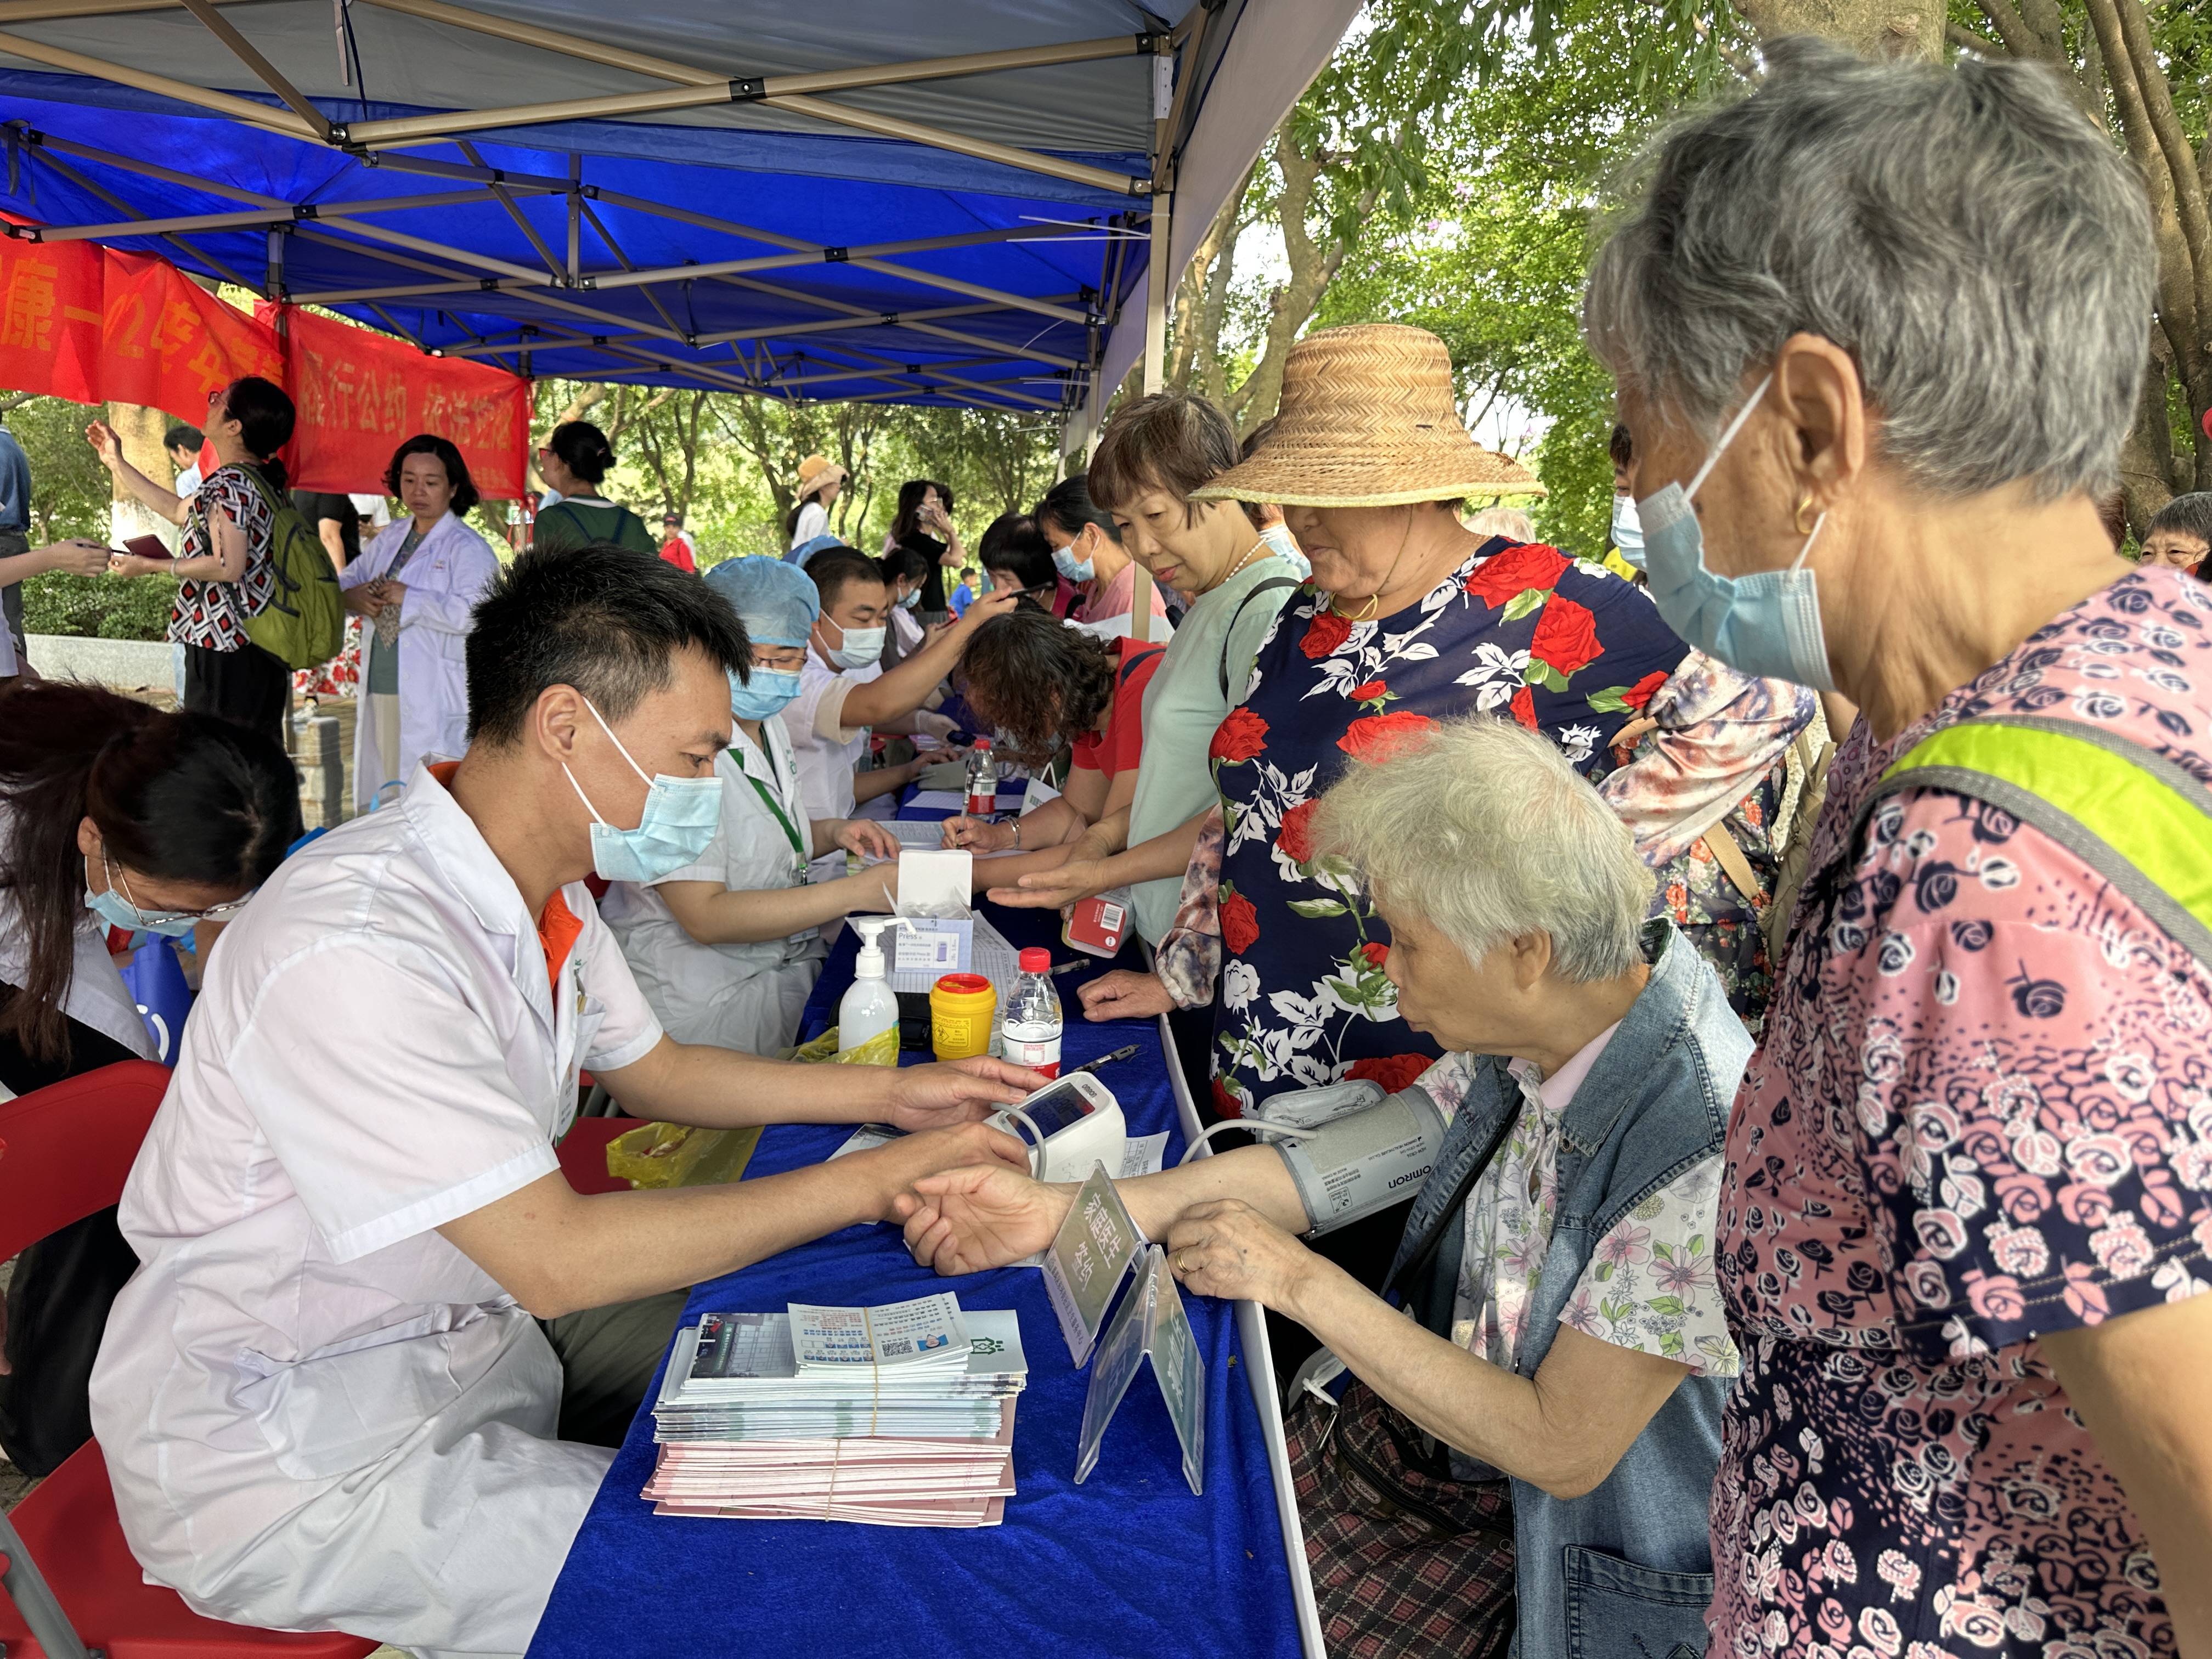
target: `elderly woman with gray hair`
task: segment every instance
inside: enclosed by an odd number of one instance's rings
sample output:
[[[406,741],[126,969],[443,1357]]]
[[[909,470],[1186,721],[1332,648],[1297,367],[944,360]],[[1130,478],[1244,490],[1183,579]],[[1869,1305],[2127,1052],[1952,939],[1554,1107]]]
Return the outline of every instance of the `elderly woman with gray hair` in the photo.
[[[1838,755],[1761,1048],[1734,1107],[1719,1213],[1719,1279],[1747,1364],[1728,1405],[1713,1518],[1714,1654],[2212,1654],[2212,602],[2182,573],[2118,560],[2097,514],[2140,393],[2154,271],[2152,218],[2138,177],[2042,64],[1873,65],[1815,42],[1771,46],[1759,89],[1661,138],[1644,191],[1597,257],[1586,304],[1590,343],[1617,375],[1653,599],[1684,637],[1741,670],[1841,690],[1864,714]]]
[[[1315,854],[1346,885],[1359,882],[1392,932],[1387,966],[1401,1017],[1448,1051],[1407,1088],[1282,1144],[1246,1146],[1119,1187],[1134,1218],[1194,1292],[1256,1300],[1311,1329],[1356,1377],[1337,1405],[1310,1389],[1292,1420],[1291,1461],[1325,1636],[1334,1653],[1493,1656],[1517,1639],[1519,1659],[1703,1652],[1710,1577],[1705,1523],[1725,1382],[1740,1367],[1719,1307],[1711,1249],[1725,1110],[1751,1047],[1712,969],[1665,921],[1644,922],[1652,882],[1624,825],[1551,742],[1509,721],[1480,715],[1431,727],[1376,763],[1352,763],[1315,814]],[[1073,1191],[978,1167],[925,1179],[902,1203],[915,1258],[950,1274],[1006,1263],[1051,1240]],[[1328,1231],[1401,1198],[1420,1182],[1387,1285],[1404,1295],[1397,1310],[1292,1235]]]

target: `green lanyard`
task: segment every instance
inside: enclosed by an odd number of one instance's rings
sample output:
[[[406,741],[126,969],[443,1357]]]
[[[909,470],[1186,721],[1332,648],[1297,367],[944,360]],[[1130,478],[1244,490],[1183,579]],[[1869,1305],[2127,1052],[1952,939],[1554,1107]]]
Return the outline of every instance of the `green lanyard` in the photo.
[[[785,809],[768,787],[748,770],[744,774],[765,806],[782,829],[793,851],[798,884],[805,884],[808,878],[807,847]],[[733,748],[730,752],[744,771],[744,756]],[[774,768],[772,757],[769,763]]]

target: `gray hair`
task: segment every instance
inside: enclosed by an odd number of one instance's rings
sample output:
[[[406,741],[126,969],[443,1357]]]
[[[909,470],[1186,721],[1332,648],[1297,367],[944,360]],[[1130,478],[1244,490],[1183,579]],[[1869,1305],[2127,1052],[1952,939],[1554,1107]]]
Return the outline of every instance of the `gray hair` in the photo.
[[[1513,938],[1541,933],[1552,939],[1554,970],[1565,980],[1587,982],[1621,977],[1644,960],[1638,939],[1653,890],[1653,875],[1637,856],[1629,830],[1550,741],[1512,722],[1484,714],[1444,723],[1395,745],[1376,764],[1356,763],[1321,799],[1312,830],[1316,856],[1342,860],[1382,902],[1422,915],[1474,963]]]
[[[2027,478],[2039,500],[2112,489],[2145,365],[2156,264],[2147,196],[2127,161],[2069,100],[2046,65],[1962,59],[1956,67],[1866,61],[1832,44],[1799,37],[1766,46],[1763,82],[1753,94],[1677,125],[1647,151],[1641,195],[1596,255],[1584,306],[1590,349],[1626,384],[1686,418],[1710,441],[1791,333],[1813,332],[1851,353],[1862,375],[1882,455],[1922,489],[1964,496]]]

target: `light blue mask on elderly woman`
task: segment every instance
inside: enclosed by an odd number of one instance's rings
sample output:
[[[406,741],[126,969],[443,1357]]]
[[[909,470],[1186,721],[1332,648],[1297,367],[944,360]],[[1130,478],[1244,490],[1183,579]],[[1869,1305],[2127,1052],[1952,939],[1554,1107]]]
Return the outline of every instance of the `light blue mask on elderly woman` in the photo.
[[[1651,597],[1667,624],[1686,642],[1749,676],[1784,680],[1820,690],[1835,690],[1820,623],[1814,572],[1804,567],[1807,556],[1825,521],[1825,512],[1816,520],[1790,568],[1731,578],[1714,572],[1705,561],[1701,526],[1691,501],[1758,405],[1772,379],[1768,375],[1741,409],[1686,488],[1673,482],[1636,503],[1644,542],[1643,560]]]

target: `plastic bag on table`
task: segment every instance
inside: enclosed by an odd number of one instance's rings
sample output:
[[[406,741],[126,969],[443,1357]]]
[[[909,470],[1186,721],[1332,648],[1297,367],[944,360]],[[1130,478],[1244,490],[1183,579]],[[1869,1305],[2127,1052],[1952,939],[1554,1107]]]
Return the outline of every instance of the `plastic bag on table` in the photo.
[[[609,1175],[641,1188],[669,1188],[729,1183],[740,1179],[760,1135],[759,1126],[720,1130],[661,1122],[648,1122],[614,1138],[606,1146],[606,1165]]]
[[[789,1059],[802,1063],[833,1063],[894,1066],[898,1063],[898,1033],[896,1027],[881,1033],[849,1054],[837,1053],[838,1028],[833,1025],[816,1038],[792,1051]]]

